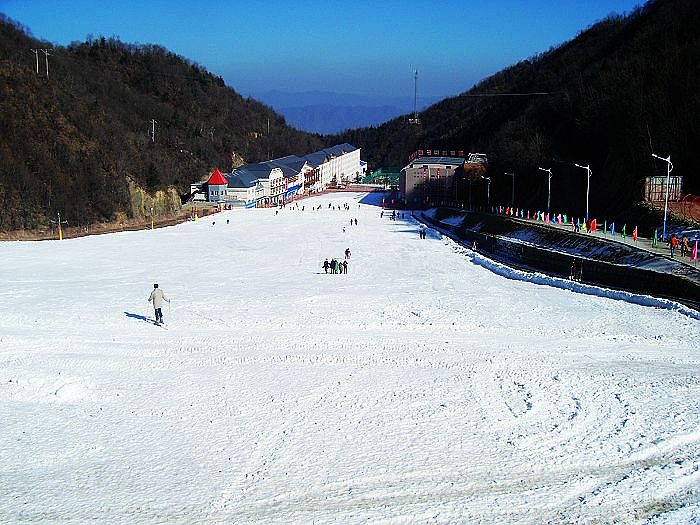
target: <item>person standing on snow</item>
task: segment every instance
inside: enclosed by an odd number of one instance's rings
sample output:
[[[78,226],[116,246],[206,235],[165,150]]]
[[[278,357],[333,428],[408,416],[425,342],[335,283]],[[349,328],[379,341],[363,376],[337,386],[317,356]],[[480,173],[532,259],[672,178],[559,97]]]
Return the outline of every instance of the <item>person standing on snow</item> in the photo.
[[[330,264],[328,260],[329,259],[325,259],[325,260],[322,266],[326,274],[328,271]]]
[[[162,290],[158,288],[158,284],[154,284],[154,288],[149,297],[148,301],[153,303],[154,308],[155,312],[155,322],[159,324],[163,323],[163,318],[162,311],[163,301],[167,301],[169,304],[170,299],[166,297]]]

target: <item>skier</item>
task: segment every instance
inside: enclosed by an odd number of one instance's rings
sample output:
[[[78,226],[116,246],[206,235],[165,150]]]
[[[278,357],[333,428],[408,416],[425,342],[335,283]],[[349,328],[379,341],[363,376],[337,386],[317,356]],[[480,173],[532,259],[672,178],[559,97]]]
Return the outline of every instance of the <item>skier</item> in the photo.
[[[342,262],[342,269],[343,267],[342,273],[347,274],[348,263],[346,259],[345,261]]]
[[[153,290],[150,295],[148,299],[149,303],[152,302],[154,307],[155,313],[155,324],[163,324],[163,319],[162,311],[161,309],[164,301],[170,302],[170,299],[166,297],[162,290],[158,288],[158,284],[156,283]]]
[[[670,249],[670,253],[671,257],[673,257],[675,253],[675,251],[678,247],[679,243],[678,239],[675,234],[672,234],[671,238],[669,242]]]
[[[351,252],[349,248],[346,248],[345,253],[345,258],[346,260],[350,258],[351,256]]]
[[[327,257],[324,261],[323,266],[325,274],[326,273],[328,273],[328,269],[330,265],[328,260]]]

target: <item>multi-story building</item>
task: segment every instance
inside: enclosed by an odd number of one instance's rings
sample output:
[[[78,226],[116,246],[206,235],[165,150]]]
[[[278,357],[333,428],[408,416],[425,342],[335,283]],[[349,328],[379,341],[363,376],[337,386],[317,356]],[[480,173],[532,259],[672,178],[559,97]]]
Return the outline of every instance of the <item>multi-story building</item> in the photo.
[[[332,185],[342,185],[356,180],[366,173],[366,164],[360,160],[360,149],[345,143],[300,157],[292,155],[259,163],[246,164],[234,169],[230,174],[221,174],[217,168],[206,183],[206,193],[204,189],[204,184],[192,185],[192,195],[200,195],[205,193],[208,201],[238,206],[248,207],[278,205],[288,201],[299,195],[322,191]]]
[[[464,165],[465,159],[461,157],[431,156],[417,156],[412,159],[408,165],[401,170],[399,181],[399,190],[402,196],[405,206],[412,209],[429,207],[435,205],[452,203],[456,201],[455,171]]]

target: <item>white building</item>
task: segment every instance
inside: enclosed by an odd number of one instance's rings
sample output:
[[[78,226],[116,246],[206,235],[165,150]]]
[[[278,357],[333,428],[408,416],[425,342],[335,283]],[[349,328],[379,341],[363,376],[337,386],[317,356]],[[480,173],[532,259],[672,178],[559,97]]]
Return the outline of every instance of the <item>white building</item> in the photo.
[[[341,186],[354,181],[366,174],[366,163],[360,159],[360,149],[345,143],[302,156],[291,155],[269,161],[242,165],[228,174],[221,174],[217,168],[207,182],[206,196],[208,201],[246,207],[278,205],[288,201],[301,194],[323,191],[332,185]],[[192,185],[194,194],[196,185]]]
[[[360,149],[346,143],[338,145],[309,154],[304,157],[311,165],[319,169],[320,175],[320,182],[321,189],[325,189],[332,185],[343,185],[355,181],[359,177],[363,177],[366,172],[366,163],[363,163],[360,158]]]

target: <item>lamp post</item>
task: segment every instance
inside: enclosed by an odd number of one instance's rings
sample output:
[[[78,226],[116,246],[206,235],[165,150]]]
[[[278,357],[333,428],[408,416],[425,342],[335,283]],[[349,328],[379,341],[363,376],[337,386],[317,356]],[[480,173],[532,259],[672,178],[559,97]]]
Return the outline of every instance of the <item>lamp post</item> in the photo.
[[[589,215],[589,192],[590,184],[591,170],[589,165],[583,166],[575,163],[575,166],[587,170],[587,180],[586,203],[586,221],[588,221]]]
[[[547,211],[548,216],[550,213],[551,187],[551,183],[552,173],[551,168],[546,169],[544,168],[539,167],[538,169],[545,172],[548,172],[548,192]]]
[[[670,159],[670,155],[666,158],[661,157],[652,153],[652,157],[654,157],[664,161],[667,163],[667,173],[666,190],[665,199],[664,214],[663,227],[662,240],[665,241],[666,239],[666,230],[667,212],[669,191],[670,179],[670,172],[672,171],[673,167]]]
[[[505,173],[502,175],[508,175],[509,177],[513,177],[513,186],[511,187],[510,196],[510,207],[512,208],[515,203],[515,173]]]
[[[490,207],[490,188],[491,178],[482,176],[482,178],[486,180],[487,182],[487,213]]]
[[[514,180],[515,174],[513,173],[504,173],[504,175],[511,176],[512,178],[512,186],[511,205],[511,209],[514,205]]]
[[[472,180],[470,176],[469,181],[469,208],[470,212],[472,208],[471,196]]]

